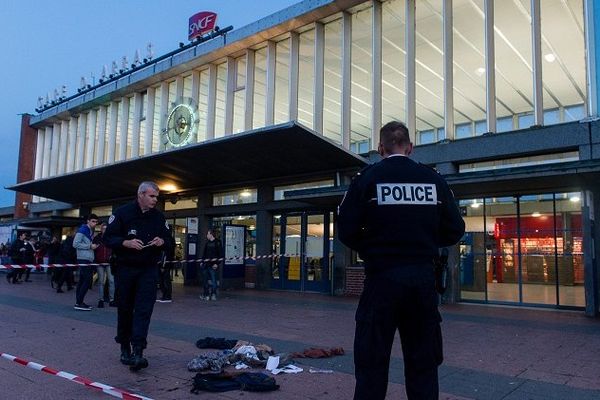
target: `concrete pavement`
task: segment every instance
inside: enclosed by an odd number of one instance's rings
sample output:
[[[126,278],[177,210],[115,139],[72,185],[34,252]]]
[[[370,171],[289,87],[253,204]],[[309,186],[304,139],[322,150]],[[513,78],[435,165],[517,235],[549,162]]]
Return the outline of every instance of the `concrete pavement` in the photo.
[[[116,322],[116,308],[106,308],[85,312],[73,310],[74,292],[57,294],[51,289],[47,275],[32,274],[34,282],[12,285],[0,278],[0,352],[7,353],[155,399],[351,399],[354,385],[352,351],[356,298],[334,297],[312,294],[251,290],[224,292],[216,303],[198,299],[199,288],[174,285],[174,303],[156,304],[146,353],[150,367],[137,373],[132,373],[118,362],[119,348],[113,340]],[[440,370],[441,399],[600,399],[600,320],[587,318],[580,312],[461,304],[442,307],[445,361]],[[279,391],[269,393],[229,392],[219,394],[205,393],[190,394],[192,373],[186,370],[187,361],[203,351],[195,347],[195,341],[206,336],[221,337],[267,344],[277,352],[301,351],[308,347],[344,347],[346,355],[323,359],[298,359],[297,365],[306,369],[304,373],[274,376],[281,387]],[[102,399],[110,396],[56,377],[45,374],[0,358],[0,399]],[[401,349],[397,338],[393,348],[388,399],[405,399]],[[309,374],[308,366],[334,370],[334,374]],[[86,303],[96,305],[97,289],[86,295]]]

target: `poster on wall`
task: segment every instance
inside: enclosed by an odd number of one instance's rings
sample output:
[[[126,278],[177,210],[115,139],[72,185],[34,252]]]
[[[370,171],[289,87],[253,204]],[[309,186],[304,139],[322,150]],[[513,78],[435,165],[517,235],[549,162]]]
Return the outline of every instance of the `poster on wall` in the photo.
[[[189,234],[198,234],[198,218],[194,217],[188,217],[187,220],[187,229]]]
[[[242,225],[224,225],[224,247],[225,265],[223,273],[224,278],[236,278],[244,276],[244,255],[245,243],[246,227]]]

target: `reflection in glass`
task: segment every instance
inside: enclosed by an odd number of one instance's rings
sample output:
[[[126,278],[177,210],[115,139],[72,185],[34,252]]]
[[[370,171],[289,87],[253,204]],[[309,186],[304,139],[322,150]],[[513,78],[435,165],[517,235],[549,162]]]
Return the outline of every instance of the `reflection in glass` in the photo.
[[[222,63],[217,66],[216,103],[215,118],[215,129],[214,136],[215,138],[224,136],[225,122],[225,112],[226,92],[227,70],[227,63]]]
[[[267,65],[266,52],[266,47],[255,51],[254,84],[254,94],[253,99],[254,103],[253,108],[253,128],[265,127],[266,96],[266,69]]]
[[[313,110],[314,104],[314,71],[315,33],[314,28],[299,35],[299,64],[298,93],[298,121],[304,125],[312,129],[314,128],[314,114]]]
[[[289,121],[289,68],[290,58],[289,39],[286,39],[276,43],[276,66],[275,99],[275,110],[274,123],[276,124]]]
[[[324,136],[330,138],[340,145],[342,142],[341,117],[341,93],[342,75],[341,70],[342,66],[341,62],[342,40],[342,21],[339,19],[325,25],[324,69],[323,133]]]
[[[352,78],[351,91],[351,120],[350,149],[355,152],[360,153],[362,148],[370,149],[372,101],[371,96],[372,54],[372,8],[367,8],[352,15],[352,47],[351,51],[352,65],[351,74]],[[364,143],[364,147],[360,146]]]
[[[405,57],[406,53],[405,44],[405,0],[395,0],[383,2],[382,15],[382,125],[392,120],[406,121],[406,92]]]

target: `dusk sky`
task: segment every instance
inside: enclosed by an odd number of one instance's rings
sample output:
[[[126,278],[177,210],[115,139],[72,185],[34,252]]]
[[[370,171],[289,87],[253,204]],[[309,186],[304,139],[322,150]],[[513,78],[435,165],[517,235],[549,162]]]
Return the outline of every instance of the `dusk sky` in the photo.
[[[223,28],[231,25],[237,29],[298,2],[300,0],[262,0],[258,2],[242,0],[196,1],[174,0],[167,1],[149,0],[108,0],[100,2],[89,2],[77,0],[36,1],[32,0],[3,0],[0,6],[0,53],[2,57],[0,64],[1,81],[0,116],[0,207],[13,206],[15,192],[3,189],[16,183],[21,113],[35,114],[38,97],[53,93],[63,85],[67,86],[67,97],[76,93],[83,75],[89,81],[100,78],[104,64],[109,68],[114,60],[120,65],[123,56],[127,56],[130,63],[133,59],[137,49],[144,58],[149,41],[153,46],[154,58],[178,48],[179,42],[187,43],[187,25],[189,17],[200,11],[212,11],[218,14],[217,25]]]

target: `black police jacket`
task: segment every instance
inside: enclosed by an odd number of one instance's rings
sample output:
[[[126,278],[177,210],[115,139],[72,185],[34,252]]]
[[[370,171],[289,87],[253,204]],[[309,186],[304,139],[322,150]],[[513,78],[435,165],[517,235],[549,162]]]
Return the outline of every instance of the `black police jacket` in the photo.
[[[432,168],[418,163],[404,156],[397,155],[387,158],[364,169],[354,178],[339,208],[337,226],[339,239],[347,246],[358,251],[360,256],[366,263],[366,272],[408,264],[430,264],[438,254],[439,248],[449,246],[458,242],[464,233],[465,226],[452,193],[444,179]]]
[[[162,213],[155,209],[149,209],[144,214],[136,201],[118,208],[109,219],[107,228],[103,238],[106,245],[111,248],[116,256],[116,266],[155,266],[160,259],[161,251],[168,250],[172,243],[172,237],[167,223]],[[160,247],[154,246],[149,246],[140,250],[136,250],[127,248],[122,245],[123,241],[136,238],[146,244],[156,237],[159,237],[165,241],[164,245]]]

